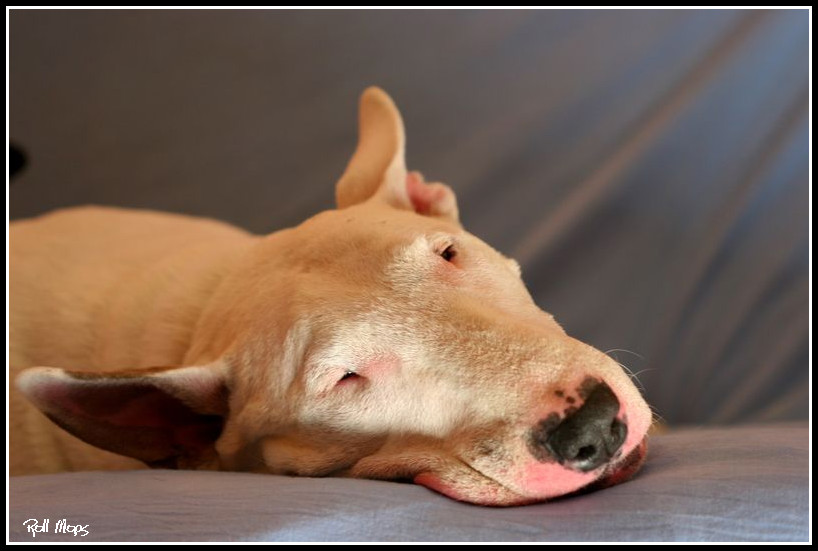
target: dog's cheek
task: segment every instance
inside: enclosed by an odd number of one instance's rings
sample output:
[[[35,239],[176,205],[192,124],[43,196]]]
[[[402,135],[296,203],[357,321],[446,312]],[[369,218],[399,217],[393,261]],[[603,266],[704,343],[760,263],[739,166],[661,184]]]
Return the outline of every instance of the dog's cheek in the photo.
[[[300,441],[283,437],[265,439],[261,446],[263,458],[268,470],[274,474],[296,475],[305,476],[326,474],[334,470],[330,450],[321,451]]]
[[[350,467],[363,455],[373,452],[383,441],[375,436],[365,439],[356,439],[343,434],[323,432],[319,431],[309,435],[265,437],[261,443],[261,453],[268,473],[304,476],[322,476],[333,475]]]
[[[257,446],[249,445],[243,435],[244,432],[235,418],[228,418],[221,435],[215,444],[215,448],[219,463],[219,470],[226,471],[251,471],[264,470],[260,452]]]

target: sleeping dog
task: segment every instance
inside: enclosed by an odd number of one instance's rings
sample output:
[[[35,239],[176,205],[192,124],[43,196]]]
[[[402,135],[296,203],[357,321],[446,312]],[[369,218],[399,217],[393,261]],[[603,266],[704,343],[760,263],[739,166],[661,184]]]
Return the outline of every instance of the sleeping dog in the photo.
[[[426,182],[420,173],[406,171],[403,122],[392,100],[381,89],[369,88],[360,99],[358,146],[336,188],[337,209],[320,213],[296,227],[261,237],[213,220],[155,212],[95,207],[67,209],[10,225],[10,366],[16,382],[10,401],[10,473],[17,474],[145,467],[234,470],[293,475],[409,479],[456,499],[485,505],[512,505],[544,500],[592,485],[606,486],[629,478],[644,461],[651,411],[621,367],[605,354],[568,336],[553,317],[536,306],[521,280],[519,265],[461,228],[455,195],[447,185]]]

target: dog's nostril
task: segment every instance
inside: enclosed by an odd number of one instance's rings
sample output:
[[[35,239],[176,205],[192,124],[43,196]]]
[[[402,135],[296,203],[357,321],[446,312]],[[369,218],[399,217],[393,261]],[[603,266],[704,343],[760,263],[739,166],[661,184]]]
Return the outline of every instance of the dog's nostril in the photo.
[[[616,418],[619,411],[619,401],[606,383],[597,382],[596,386],[590,388],[584,404],[561,420],[556,422],[553,415],[537,425],[530,435],[529,448],[534,456],[540,461],[555,460],[570,468],[584,472],[592,470],[607,462],[621,447],[627,437],[627,426]],[[583,382],[584,388],[589,386]]]
[[[587,460],[591,458],[596,455],[596,447],[592,446],[584,446],[580,448],[576,456],[576,460]]]

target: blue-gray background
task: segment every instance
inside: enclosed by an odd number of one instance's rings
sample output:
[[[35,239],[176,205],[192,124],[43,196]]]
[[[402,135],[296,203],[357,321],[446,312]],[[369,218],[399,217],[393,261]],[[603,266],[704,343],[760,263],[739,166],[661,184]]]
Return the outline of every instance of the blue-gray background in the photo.
[[[808,11],[745,11],[50,11],[12,10],[10,17],[10,138],[28,153],[29,164],[10,189],[10,218],[26,217],[64,206],[94,203],[167,210],[220,218],[260,233],[293,225],[332,204],[333,186],[354,147],[357,97],[365,86],[378,83],[392,95],[403,112],[408,134],[408,165],[456,189],[464,223],[469,230],[522,263],[525,280],[539,305],[554,314],[570,334],[612,354],[639,374],[649,401],[668,423],[727,423],[808,417]]]

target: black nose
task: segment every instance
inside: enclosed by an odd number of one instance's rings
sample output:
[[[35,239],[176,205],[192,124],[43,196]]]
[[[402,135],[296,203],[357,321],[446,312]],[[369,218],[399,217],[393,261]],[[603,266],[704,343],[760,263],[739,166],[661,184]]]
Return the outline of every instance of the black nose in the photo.
[[[561,464],[573,469],[585,472],[592,470],[609,461],[622,445],[627,435],[627,425],[616,419],[619,409],[619,402],[615,395],[607,384],[601,382],[592,389],[581,407],[560,421],[557,426],[553,428],[553,422],[544,421],[532,434],[532,444],[540,449],[534,455],[540,459],[543,449]]]

